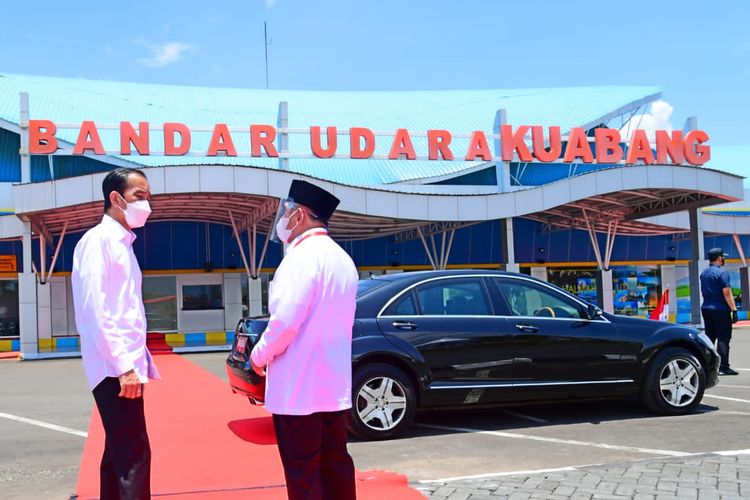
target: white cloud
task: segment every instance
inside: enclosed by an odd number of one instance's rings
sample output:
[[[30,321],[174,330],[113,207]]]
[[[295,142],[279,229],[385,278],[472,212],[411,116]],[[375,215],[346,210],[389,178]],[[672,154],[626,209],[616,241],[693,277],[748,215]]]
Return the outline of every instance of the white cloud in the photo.
[[[150,57],[138,59],[138,62],[146,66],[153,67],[161,67],[176,63],[180,60],[185,52],[195,49],[191,45],[181,42],[168,42],[161,44],[154,45],[141,41],[137,41],[137,43],[149,49],[152,53]]]
[[[266,0],[266,3],[267,7],[272,8],[275,4],[277,0]]]
[[[671,132],[673,128],[670,121],[674,108],[666,101],[662,100],[658,100],[652,103],[648,113],[633,116],[620,130],[623,138],[628,139],[636,129],[641,129],[645,130],[650,140],[654,140],[656,130],[666,130]]]

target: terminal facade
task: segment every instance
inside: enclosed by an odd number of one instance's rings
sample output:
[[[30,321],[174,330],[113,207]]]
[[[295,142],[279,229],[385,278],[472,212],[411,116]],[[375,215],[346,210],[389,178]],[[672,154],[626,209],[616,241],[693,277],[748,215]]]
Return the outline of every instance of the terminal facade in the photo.
[[[152,217],[145,227],[136,231],[135,251],[144,272],[143,291],[149,331],[162,334],[171,346],[186,348],[228,344],[240,317],[266,313],[267,287],[284,249],[266,239],[279,198],[285,196],[292,179],[303,178],[327,188],[343,201],[330,227],[332,235],[353,258],[362,278],[385,273],[451,268],[507,269],[546,280],[616,313],[648,317],[667,287],[671,292],[670,321],[700,323],[697,278],[708,248],[720,246],[730,255],[727,266],[743,318],[747,318],[748,275],[745,251],[750,249],[750,226],[742,177],[726,171],[749,159],[722,157],[693,118],[679,131],[662,131],[653,139],[644,132],[619,136],[628,121],[662,96],[659,88],[626,87],[424,92],[317,92],[199,88],[21,76],[3,74],[0,85],[0,351],[19,350],[28,358],[75,353],[79,348],[70,283],[73,250],[81,235],[103,217],[101,183],[107,171],[120,166],[144,169],[153,190]]]

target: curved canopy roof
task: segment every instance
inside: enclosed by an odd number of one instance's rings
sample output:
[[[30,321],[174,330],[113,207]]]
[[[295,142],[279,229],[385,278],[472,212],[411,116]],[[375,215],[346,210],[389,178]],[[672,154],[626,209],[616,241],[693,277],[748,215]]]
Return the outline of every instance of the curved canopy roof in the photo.
[[[673,232],[672,228],[638,219],[739,199],[744,194],[739,176],[696,167],[660,166],[633,166],[592,172],[544,186],[506,193],[483,193],[456,195],[449,186],[429,186],[431,193],[408,192],[347,186],[341,184],[316,182],[342,200],[331,222],[331,232],[335,237],[358,239],[392,234],[433,222],[444,222],[464,224],[510,217],[528,217],[556,227],[586,228],[586,218],[596,231],[607,231],[611,222],[617,221],[619,234],[649,235]],[[242,229],[256,224],[259,231],[268,230],[278,198],[285,197],[292,179],[302,177],[288,172],[242,167],[202,166],[198,167],[154,167],[146,170],[153,193],[153,212],[151,220],[202,220],[228,224],[233,220]],[[37,230],[57,235],[67,223],[67,231],[88,229],[102,217],[101,173],[73,178],[14,186],[14,204],[18,216],[33,223]]]

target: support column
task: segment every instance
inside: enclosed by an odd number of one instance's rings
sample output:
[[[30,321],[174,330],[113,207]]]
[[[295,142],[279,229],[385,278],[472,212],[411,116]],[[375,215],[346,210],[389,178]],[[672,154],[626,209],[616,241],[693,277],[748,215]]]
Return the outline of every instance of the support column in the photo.
[[[611,256],[613,251],[619,220],[610,220],[607,224],[607,235],[605,247],[603,254],[599,247],[599,243],[596,235],[595,226],[592,222],[586,210],[583,208],[582,213],[597,261],[598,267],[596,274],[597,298],[597,303],[605,312],[614,313],[613,273],[610,267]]]
[[[542,281],[548,281],[547,270],[547,266],[535,266],[530,268],[531,270],[531,276]]]
[[[741,297],[741,302],[739,310],[744,311],[748,314],[747,319],[750,319],[750,267],[741,267],[739,270],[740,279]]]
[[[670,311],[668,321],[676,322],[677,310],[677,300],[676,269],[676,265],[662,265],[660,270],[661,272],[661,292],[663,295],[668,288],[670,291]]]
[[[263,310],[262,305],[262,298],[261,279],[259,278],[248,280],[249,291],[248,289],[249,302],[249,316],[256,316],[261,315]]]
[[[507,124],[507,114],[505,109],[499,109],[496,113],[493,132],[497,137],[494,142],[495,147],[496,169],[496,173],[497,187],[499,192],[508,192],[512,190],[510,175],[510,162],[502,160],[501,126]]]
[[[280,101],[278,109],[277,122],[277,128],[278,132],[277,139],[277,147],[279,154],[279,170],[289,170],[289,158],[281,155],[283,153],[288,153],[289,145],[289,134],[287,130],[288,126],[288,102],[284,101]]]
[[[23,272],[19,273],[19,312],[20,344],[22,356],[34,357],[38,352],[37,294],[37,284],[36,275],[32,270],[32,243],[31,222],[24,222],[22,239],[23,251]]]
[[[239,320],[243,315],[242,306],[241,274],[226,273],[224,276],[224,296],[225,318],[225,328],[228,332],[234,330]]]
[[[67,276],[57,276],[51,278],[48,282],[50,293],[51,320],[52,336],[70,335],[75,333],[75,329],[71,330],[69,327],[67,287]]]
[[[51,347],[52,331],[51,291],[50,284],[36,283],[37,303],[37,318],[38,338],[43,348],[48,342]]]
[[[691,258],[689,262],[689,280],[691,304],[691,323],[694,325],[702,325],[701,306],[702,299],[701,294],[699,277],[702,270],[708,266],[708,262],[704,259],[705,253],[704,242],[703,215],[700,209],[692,207],[689,211],[691,246]]]
[[[597,305],[602,308],[605,312],[614,313],[614,301],[613,278],[613,273],[611,269],[604,270],[600,269],[596,269],[596,276],[597,298]]]
[[[502,262],[505,266],[505,271],[518,273],[521,270],[519,264],[515,261],[514,238],[513,219],[511,218],[500,219],[501,233]]]
[[[739,235],[735,234],[733,237],[734,242],[739,254],[741,262],[741,266],[739,270],[740,279],[741,297],[742,299],[738,309],[746,312],[750,310],[750,269]]]
[[[37,284],[36,275],[32,269],[32,231],[30,222],[23,222],[22,244],[23,252],[23,268],[19,276],[19,317],[20,345],[22,356],[34,357],[38,352],[37,293]],[[29,183],[31,179],[30,170],[31,172],[29,149],[29,101],[27,93],[20,93],[20,155],[22,183]]]

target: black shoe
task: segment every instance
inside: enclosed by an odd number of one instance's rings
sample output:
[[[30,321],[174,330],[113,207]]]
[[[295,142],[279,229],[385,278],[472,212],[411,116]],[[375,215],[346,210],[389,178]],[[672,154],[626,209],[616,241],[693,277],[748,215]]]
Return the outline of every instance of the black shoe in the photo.
[[[726,368],[722,368],[719,370],[719,374],[722,375],[736,375],[740,374],[736,371],[728,367]]]

